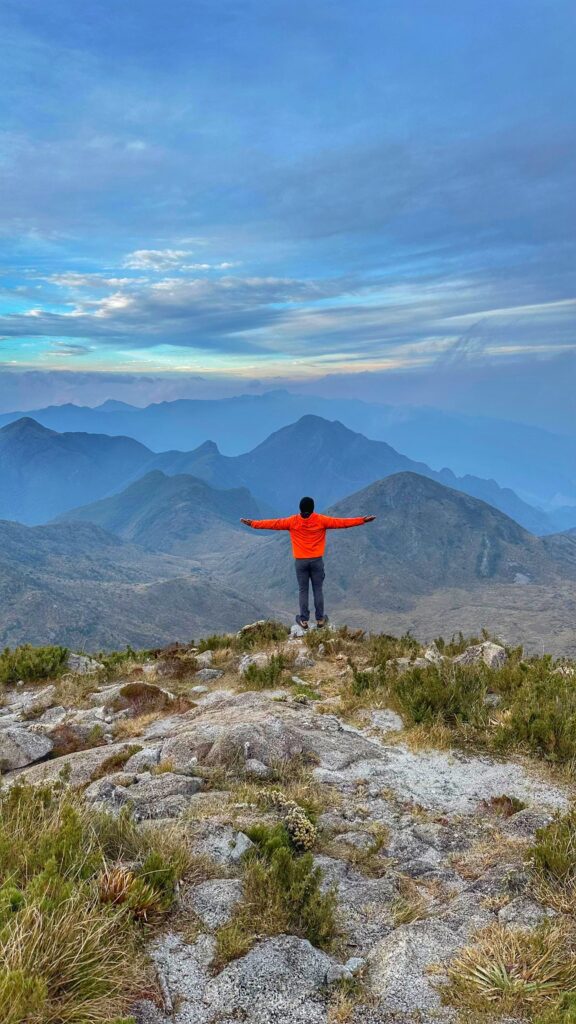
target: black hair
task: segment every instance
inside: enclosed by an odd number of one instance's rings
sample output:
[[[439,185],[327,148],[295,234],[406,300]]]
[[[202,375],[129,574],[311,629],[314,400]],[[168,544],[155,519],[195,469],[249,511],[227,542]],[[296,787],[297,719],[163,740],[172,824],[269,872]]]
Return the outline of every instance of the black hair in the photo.
[[[313,498],[305,496],[300,501],[299,505],[300,513],[303,518],[307,518],[313,513],[315,505]]]

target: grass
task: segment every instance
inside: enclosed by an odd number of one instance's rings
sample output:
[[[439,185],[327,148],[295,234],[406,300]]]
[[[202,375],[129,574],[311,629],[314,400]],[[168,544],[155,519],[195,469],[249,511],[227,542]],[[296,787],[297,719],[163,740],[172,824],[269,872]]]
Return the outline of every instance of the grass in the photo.
[[[122,771],[127,761],[135,754],[142,750],[142,746],[133,744],[123,749],[112,754],[107,758],[91,773],[90,780],[95,781],[113,773]]]
[[[576,809],[571,809],[566,815],[557,814],[552,823],[537,831],[535,842],[530,851],[530,858],[534,881],[535,896],[543,903],[562,913],[571,914],[576,913]]]
[[[274,689],[278,684],[286,665],[286,661],[282,654],[272,654],[267,664],[261,666],[253,664],[248,666],[242,678],[241,688],[244,690],[253,690]]]
[[[243,897],[229,922],[218,930],[216,960],[218,966],[245,954],[259,938],[283,933],[301,936],[320,948],[331,949],[337,937],[337,926],[335,916],[336,897],[333,891],[321,892],[322,872],[314,867],[311,853],[299,855],[295,850],[287,830],[282,824],[271,828],[260,825],[248,830],[248,834],[256,845],[256,850],[246,855],[243,873]]]
[[[60,785],[37,787],[22,784],[0,795],[0,1022],[7,1024],[110,1024],[128,1011],[131,1001],[148,986],[147,966],[142,951],[143,925],[162,917],[173,903],[177,880],[187,871],[191,857],[178,835],[154,830],[140,831],[127,813],[117,817],[88,808],[79,797]]]
[[[237,634],[215,634],[201,639],[197,644],[199,653],[209,650],[216,651],[228,648],[231,652],[240,652],[244,653],[270,645],[284,642],[289,637],[289,629],[281,623],[272,620],[254,623],[250,628],[241,631]]]
[[[572,922],[561,921],[553,924],[547,923],[529,931],[509,928],[499,924],[492,925],[480,932],[475,943],[462,951],[448,969],[449,982],[444,992],[446,1002],[459,1008],[494,1015],[511,1015],[532,1019],[540,1013],[559,1008],[567,995],[576,992],[576,936]]]
[[[47,679],[54,679],[60,676],[65,671],[68,649],[61,646],[54,646],[34,647],[30,645],[23,645],[14,649],[5,648],[0,655],[0,685],[9,685],[17,683],[21,680],[25,682],[34,682]]]

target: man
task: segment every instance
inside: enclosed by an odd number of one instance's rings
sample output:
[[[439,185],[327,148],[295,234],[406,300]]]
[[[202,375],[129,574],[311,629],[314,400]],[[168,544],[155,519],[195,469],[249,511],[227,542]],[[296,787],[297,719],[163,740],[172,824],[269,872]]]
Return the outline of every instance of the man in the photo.
[[[296,617],[296,621],[302,628],[307,629],[310,616],[309,603],[309,584],[312,582],[317,628],[325,627],[328,619],[324,612],[323,583],[325,576],[323,556],[325,550],[326,530],[348,528],[363,525],[376,519],[373,515],[350,518],[337,518],[319,514],[314,511],[314,500],[310,497],[303,497],[299,503],[300,513],[286,518],[261,520],[240,519],[242,523],[255,529],[288,530],[290,534],[299,589],[299,598],[300,612]]]

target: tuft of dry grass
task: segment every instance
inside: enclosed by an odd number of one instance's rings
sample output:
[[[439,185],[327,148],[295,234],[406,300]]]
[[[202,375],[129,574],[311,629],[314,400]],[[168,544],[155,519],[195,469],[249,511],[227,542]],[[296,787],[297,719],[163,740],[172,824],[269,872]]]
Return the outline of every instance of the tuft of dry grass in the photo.
[[[134,718],[125,718],[115,722],[113,729],[114,738],[118,740],[128,739],[142,735],[148,726],[162,717],[161,713],[157,711],[152,711],[139,715]]]
[[[533,930],[514,929],[496,923],[479,932],[475,943],[465,948],[448,968],[448,983],[444,990],[445,999],[450,1004],[459,1008],[496,1014],[532,1017],[536,1013],[559,1002],[566,993],[576,991],[576,934],[573,922],[562,921],[551,924],[547,923]]]
[[[504,835],[497,830],[493,830],[488,838],[480,840],[463,853],[459,853],[450,858],[450,863],[464,879],[475,880],[491,868],[502,863],[518,866],[523,863],[526,854],[527,844],[525,840]]]

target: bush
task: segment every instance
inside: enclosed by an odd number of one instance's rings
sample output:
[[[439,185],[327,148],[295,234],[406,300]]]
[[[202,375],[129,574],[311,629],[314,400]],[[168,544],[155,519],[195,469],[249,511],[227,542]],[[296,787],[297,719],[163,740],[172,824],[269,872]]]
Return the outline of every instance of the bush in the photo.
[[[222,962],[245,953],[259,936],[286,933],[301,936],[320,948],[329,949],[333,945],[337,932],[335,917],[336,896],[333,891],[323,893],[321,889],[322,871],[314,866],[310,852],[298,857],[293,851],[287,830],[282,825],[271,828],[256,826],[248,833],[257,846],[257,852],[247,853],[243,881],[243,899],[230,922],[219,930],[217,937],[217,958]]]
[[[469,668],[443,664],[438,666],[434,665],[425,668],[415,667],[396,677],[391,686],[393,694],[402,711],[416,724],[438,722],[451,726],[462,723],[479,726],[484,724],[486,717],[484,699],[487,689],[485,672],[479,667]]]
[[[262,666],[254,665],[249,665],[243,677],[243,688],[250,690],[257,690],[273,688],[278,684],[285,666],[285,661],[282,655],[273,654],[267,664]]]
[[[551,660],[539,658],[525,667],[502,671],[502,677],[497,683],[507,705],[507,714],[494,735],[494,746],[500,750],[519,746],[549,760],[561,763],[569,762],[576,757],[576,691],[570,679],[553,673]]]
[[[6,685],[13,684],[21,680],[28,682],[56,678],[65,671],[68,649],[60,646],[33,647],[29,645],[24,645],[11,650],[7,647],[0,655],[0,685]]]
[[[185,853],[152,831],[141,833],[126,812],[117,817],[88,808],[81,799],[60,785],[37,787],[21,784],[0,795],[0,909],[0,1021],[4,1024],[63,1022],[70,1024],[109,1024],[127,1010],[146,976],[137,924],[165,911],[174,899],[176,880],[186,867]],[[129,898],[119,899],[121,875],[131,877],[124,889]],[[132,861],[129,871],[122,863],[122,857]],[[115,875],[115,897],[110,880]]]

